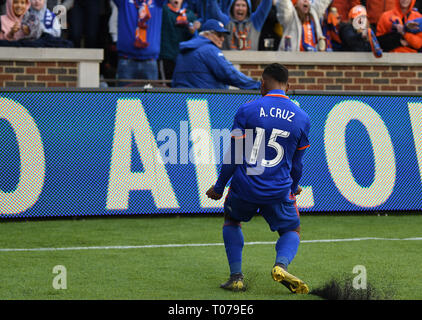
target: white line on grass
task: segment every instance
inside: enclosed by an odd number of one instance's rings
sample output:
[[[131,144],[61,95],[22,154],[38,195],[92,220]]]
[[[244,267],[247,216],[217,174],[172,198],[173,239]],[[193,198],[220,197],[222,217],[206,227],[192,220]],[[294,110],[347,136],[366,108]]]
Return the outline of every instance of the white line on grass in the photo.
[[[0,252],[13,252],[48,251],[56,251],[79,250],[108,250],[112,249],[117,250],[132,249],[155,248],[163,248],[186,247],[218,246],[223,246],[223,243],[206,243],[202,244],[167,244],[127,246],[97,246],[79,247],[37,248],[0,248]],[[422,237],[404,238],[387,238],[367,237],[362,238],[331,239],[303,240],[302,239],[301,243],[318,243],[343,242],[373,240],[402,241],[417,241],[422,240]],[[270,244],[274,245],[276,243],[273,241],[271,242],[246,242],[245,245],[263,245]]]

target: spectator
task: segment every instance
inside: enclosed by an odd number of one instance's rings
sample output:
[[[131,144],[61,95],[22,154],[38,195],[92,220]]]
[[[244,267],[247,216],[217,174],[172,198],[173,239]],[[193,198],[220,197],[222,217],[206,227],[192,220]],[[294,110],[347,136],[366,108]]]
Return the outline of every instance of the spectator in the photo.
[[[104,29],[108,29],[108,34],[103,34],[105,37],[103,42],[104,54],[104,59],[100,66],[100,72],[102,76],[106,79],[116,79],[117,63],[118,59],[117,50],[118,28],[118,10],[113,0],[108,0],[104,2],[105,4],[105,14],[101,20],[100,27]],[[113,81],[107,84],[107,86],[116,86],[116,83]]]
[[[264,24],[271,9],[272,4],[272,0],[262,0],[255,12],[251,13],[251,4],[250,0],[232,0],[228,15],[223,13],[221,9],[217,6],[216,0],[210,0],[208,4],[208,10],[213,18],[223,22],[226,29],[230,32],[229,36],[226,36],[223,46],[223,50],[258,50],[260,32]]]
[[[376,26],[379,19],[384,12],[394,9],[396,0],[366,0],[366,5],[368,16],[369,22],[371,26],[371,27],[374,31],[376,30]]]
[[[36,15],[29,13],[30,4],[30,0],[7,0],[6,5],[6,15],[2,15],[0,19],[1,30],[0,33],[0,40],[15,41],[22,39],[34,40],[37,39],[41,36],[42,29],[39,20]]]
[[[345,23],[349,22],[349,13],[352,8],[358,5],[362,5],[360,0],[332,0],[331,7],[330,5],[331,8],[335,7],[336,8],[341,22],[345,22]]]
[[[41,24],[42,30],[43,33],[47,33],[55,37],[61,37],[61,26],[56,16],[47,8],[46,4],[46,0],[31,0],[31,6],[29,11],[37,16]]]
[[[150,0],[146,1],[136,0],[114,0],[118,10],[118,31],[117,48],[118,52],[117,79],[139,79],[158,80],[158,71],[157,60],[159,56],[161,33],[163,0]]]
[[[327,46],[327,51],[342,51],[343,49],[340,36],[340,26],[342,22],[340,16],[336,7],[330,6],[324,15],[322,26],[323,33],[326,38]]]
[[[210,1],[216,1],[214,0],[187,0],[186,3],[186,7],[193,11],[196,15],[200,23],[202,24],[206,21],[211,18],[209,11],[207,11],[208,3]],[[228,14],[229,10],[230,4],[232,0],[217,0],[218,5],[220,9],[221,9],[223,13]]]
[[[416,0],[396,0],[395,4],[395,8],[383,13],[380,18],[377,25],[377,36],[383,50],[389,52],[400,52],[417,53],[422,47],[422,33],[418,33],[414,34],[406,30],[405,25],[409,20],[413,20],[422,17],[422,16],[419,12],[412,10]]]
[[[97,0],[74,0],[74,5],[68,12],[68,20],[70,25],[69,32],[69,36],[75,47],[79,48],[83,47],[88,48],[97,48],[98,44],[100,12],[100,5]],[[84,45],[82,45],[82,39],[84,39]]]
[[[170,79],[171,81],[177,56],[179,52],[179,46],[180,42],[189,40],[196,31],[196,30],[200,28],[201,23],[196,20],[196,16],[190,9],[184,8],[182,9],[183,0],[169,0],[167,6],[163,7],[161,42],[159,61],[161,77],[163,80]]]
[[[343,47],[343,51],[349,51],[368,52],[372,51],[370,44],[368,40],[368,31],[369,23],[367,17],[367,12],[364,6],[358,5],[351,9],[348,15],[349,19],[347,23],[340,23],[340,34],[341,42]]]
[[[326,10],[331,2],[331,0],[316,0],[311,4],[309,0],[277,0],[276,4],[277,10],[277,17],[280,23],[283,27],[283,35],[279,49],[286,51],[326,51],[326,42],[320,22],[323,17]],[[290,37],[291,41],[290,48],[286,45],[286,37]]]
[[[275,5],[276,0],[272,0],[272,5],[269,13],[261,30],[259,40],[258,50],[263,51],[273,50],[277,51],[281,40],[282,32],[282,28],[277,19],[277,13]],[[257,5],[254,5],[252,1],[252,7],[256,9]]]
[[[107,25],[109,33],[109,38],[110,42],[107,46],[106,50],[104,51],[105,57],[104,71],[103,73],[105,78],[110,79],[115,79],[117,72],[118,56],[117,51],[118,29],[118,9],[116,5],[113,0],[109,0],[110,16],[109,14]],[[116,86],[115,82],[107,84],[110,86]]]
[[[99,33],[98,42],[98,47],[103,49],[104,55],[102,62],[100,64],[100,78],[106,80],[99,83],[101,87],[115,86],[115,82],[113,81],[109,83],[106,81],[109,79],[116,79],[117,55],[116,42],[113,38],[112,30],[115,31],[117,38],[117,17],[115,17],[115,29],[110,28],[110,21],[113,14],[117,15],[117,8],[112,0],[100,1],[100,9],[99,30],[105,30]]]
[[[213,19],[209,19],[204,23],[201,33],[190,40],[180,44],[180,52],[177,58],[173,78],[172,87],[181,88],[197,88],[220,89],[227,89],[229,85],[243,89],[260,89],[260,83],[246,76],[240,72],[226,59],[221,51],[224,39],[224,35],[229,33],[224,27],[223,23]]]

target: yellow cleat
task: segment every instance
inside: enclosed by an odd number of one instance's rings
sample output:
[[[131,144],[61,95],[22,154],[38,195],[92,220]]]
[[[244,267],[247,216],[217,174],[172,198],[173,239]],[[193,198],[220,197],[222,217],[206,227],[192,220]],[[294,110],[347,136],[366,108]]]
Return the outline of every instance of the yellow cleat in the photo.
[[[247,289],[246,288],[243,281],[243,275],[241,274],[235,274],[231,275],[228,281],[220,285],[220,288],[233,291],[244,291]]]
[[[307,284],[306,284],[300,279],[289,273],[284,269],[277,265],[275,266],[274,266],[271,273],[273,280],[278,282],[282,284],[289,289],[292,293],[307,294],[309,293],[309,288]]]

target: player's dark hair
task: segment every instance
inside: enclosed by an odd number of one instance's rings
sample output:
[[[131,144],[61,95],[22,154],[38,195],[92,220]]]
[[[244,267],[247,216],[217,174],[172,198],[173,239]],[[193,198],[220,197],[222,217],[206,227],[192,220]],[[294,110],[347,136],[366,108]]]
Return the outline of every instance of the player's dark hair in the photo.
[[[288,69],[284,66],[278,63],[273,63],[265,67],[265,68],[262,75],[263,79],[270,78],[280,83],[286,84],[288,81]]]

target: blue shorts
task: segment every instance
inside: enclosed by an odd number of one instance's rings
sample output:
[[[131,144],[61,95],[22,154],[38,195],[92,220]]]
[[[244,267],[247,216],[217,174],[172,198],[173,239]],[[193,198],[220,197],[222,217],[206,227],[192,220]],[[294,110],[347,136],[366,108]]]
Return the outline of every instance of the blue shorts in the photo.
[[[296,229],[300,224],[299,213],[295,201],[289,202],[282,202],[271,204],[257,204],[248,202],[233,195],[233,192],[229,192],[224,204],[224,212],[233,219],[238,221],[245,222],[250,221],[255,214],[259,213],[265,218],[272,232],[276,231],[282,233]]]

